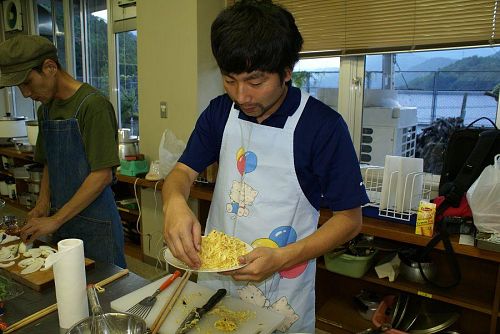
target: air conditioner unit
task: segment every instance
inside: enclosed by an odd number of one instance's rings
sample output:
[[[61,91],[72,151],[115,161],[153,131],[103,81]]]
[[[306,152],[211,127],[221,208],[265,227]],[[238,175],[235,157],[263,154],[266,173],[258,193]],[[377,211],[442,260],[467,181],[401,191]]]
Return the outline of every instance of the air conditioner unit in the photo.
[[[14,31],[22,31],[23,29],[22,15],[21,0],[4,0],[2,4],[3,6],[3,14],[4,30],[5,32]]]
[[[415,107],[364,107],[363,112],[361,147],[360,162],[378,166],[384,166],[386,155],[393,155],[405,157],[415,157],[416,144],[417,110]]]

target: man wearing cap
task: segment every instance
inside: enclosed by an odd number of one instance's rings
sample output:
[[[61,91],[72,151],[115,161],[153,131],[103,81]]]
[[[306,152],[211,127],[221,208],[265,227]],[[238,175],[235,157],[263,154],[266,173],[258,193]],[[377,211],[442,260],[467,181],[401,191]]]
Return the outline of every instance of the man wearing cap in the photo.
[[[18,86],[24,97],[28,97],[42,103],[37,112],[40,128],[35,151],[34,161],[44,164],[44,168],[39,196],[35,208],[28,213],[27,224],[22,228],[21,236],[24,241],[31,240],[43,235],[52,234],[54,243],[67,238],[83,239],[85,255],[92,259],[125,267],[123,229],[110,185],[113,178],[113,169],[119,164],[116,117],[112,105],[98,90],[87,84],[76,80],[59,66],[56,47],[48,39],[33,35],[18,35],[0,44],[0,87]]]

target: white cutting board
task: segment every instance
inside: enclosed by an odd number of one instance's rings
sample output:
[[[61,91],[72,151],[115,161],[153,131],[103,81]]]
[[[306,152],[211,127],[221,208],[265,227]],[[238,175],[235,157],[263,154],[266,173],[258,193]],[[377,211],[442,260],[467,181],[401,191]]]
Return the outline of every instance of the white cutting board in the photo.
[[[262,308],[258,306],[230,296],[226,296],[216,305],[223,305],[231,311],[250,311],[256,314],[248,320],[239,324],[238,330],[231,333],[250,334],[270,334],[278,328],[284,319],[284,316],[274,311]],[[188,280],[186,285],[159,331],[160,334],[173,334],[177,329],[190,311],[195,307],[202,307],[216,291]],[[124,312],[144,298],[153,294],[166,279],[166,276],[144,287],[111,302],[111,308],[116,311]],[[165,304],[169,296],[171,296],[182,279],[179,277],[166,289],[160,293],[154,306],[145,320],[149,329],[150,327]],[[197,327],[196,326],[188,333],[201,333],[222,334],[227,332],[217,330],[214,326],[214,322],[219,319],[217,315],[205,314],[202,318]]]

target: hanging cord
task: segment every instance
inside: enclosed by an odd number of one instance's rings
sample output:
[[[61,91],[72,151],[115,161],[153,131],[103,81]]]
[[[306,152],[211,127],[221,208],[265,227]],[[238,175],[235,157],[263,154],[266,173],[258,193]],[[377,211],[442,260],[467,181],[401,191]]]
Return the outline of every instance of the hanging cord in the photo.
[[[160,236],[157,240],[155,244],[155,248],[160,247],[159,252],[157,253],[156,260],[155,269],[159,268],[163,269],[162,255],[163,255],[164,251],[166,248],[164,245],[163,238],[163,234],[161,230],[160,232]],[[159,216],[158,211],[158,202],[156,194],[157,192],[157,187],[161,180],[160,180],[155,183],[154,192],[154,200],[155,204],[154,213],[155,221],[157,221]],[[168,264],[165,264],[165,268],[168,272]]]
[[[142,235],[142,232],[140,228],[140,221],[142,213],[141,210],[141,205],[140,205],[137,193],[137,183],[139,179],[140,178],[136,178],[134,182],[134,194],[135,198],[138,208],[138,216],[136,222],[136,229],[139,235]]]

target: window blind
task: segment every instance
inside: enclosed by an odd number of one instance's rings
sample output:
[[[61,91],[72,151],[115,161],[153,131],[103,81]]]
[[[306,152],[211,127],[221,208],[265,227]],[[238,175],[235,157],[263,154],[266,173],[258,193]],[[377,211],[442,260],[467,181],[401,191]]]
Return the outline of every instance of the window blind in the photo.
[[[499,42],[496,32],[496,19],[498,0],[303,0],[274,0],[293,13],[304,40],[303,53],[317,55],[323,53],[334,55],[346,55],[401,51],[422,50],[469,46],[493,45]],[[234,0],[228,0],[228,5],[234,4]]]

